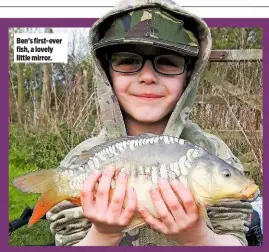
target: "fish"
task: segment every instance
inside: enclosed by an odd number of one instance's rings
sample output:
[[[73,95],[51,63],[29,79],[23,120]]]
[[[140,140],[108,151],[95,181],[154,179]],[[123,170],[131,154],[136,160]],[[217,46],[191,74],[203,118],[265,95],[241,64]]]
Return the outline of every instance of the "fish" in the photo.
[[[137,209],[132,221],[123,231],[127,231],[147,225],[138,211],[142,207],[146,208],[154,217],[159,218],[157,211],[151,198],[149,192],[152,188],[156,188],[160,178],[170,181],[177,179],[187,187],[191,192],[199,208],[200,213],[203,217],[208,225],[213,228],[206,214],[206,207],[222,202],[235,200],[252,201],[256,199],[260,193],[259,188],[252,179],[248,178],[243,172],[201,147],[181,138],[165,135],[158,135],[149,133],[145,133],[137,136],[129,136],[111,140],[84,151],[78,155],[74,155],[71,159],[68,166],[30,172],[14,179],[13,183],[15,187],[24,192],[31,193],[40,193],[41,196],[35,206],[31,217],[28,223],[29,227],[38,221],[54,206],[62,201],[67,200],[79,206],[81,205],[80,199],[80,195],[84,183],[87,177],[96,169],[102,172],[108,165],[112,165],[117,168],[115,175],[111,182],[110,189],[110,199],[111,201],[116,184],[117,175],[123,171],[128,177],[127,187],[131,187],[135,190],[137,197]],[[128,199],[125,199],[124,206],[126,206]]]

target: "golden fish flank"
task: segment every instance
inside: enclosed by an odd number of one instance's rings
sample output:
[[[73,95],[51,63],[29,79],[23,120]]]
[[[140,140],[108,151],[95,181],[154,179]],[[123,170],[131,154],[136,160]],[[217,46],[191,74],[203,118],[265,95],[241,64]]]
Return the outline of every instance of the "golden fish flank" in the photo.
[[[253,199],[257,196],[259,191],[257,185],[251,180],[244,176],[242,172],[215,156],[210,155],[207,151],[182,139],[170,136],[147,134],[134,137],[127,137],[109,141],[73,157],[68,168],[60,167],[53,169],[33,172],[17,178],[14,181],[14,185],[22,191],[42,194],[35,208],[29,223],[31,225],[39,220],[51,208],[58,203],[64,200],[68,200],[76,204],[80,205],[80,194],[84,182],[93,170],[97,169],[102,172],[107,165],[112,164],[117,168],[117,172],[122,171],[128,175],[128,186],[132,186],[135,190],[137,195],[138,206],[145,207],[156,217],[158,217],[156,210],[150,198],[149,190],[157,185],[159,179],[162,178],[169,180],[177,179],[190,189],[195,199],[200,206],[205,206],[226,200],[242,200]],[[132,223],[125,229],[128,230],[144,225],[144,221],[137,214]],[[116,175],[111,184],[111,196],[116,184]]]

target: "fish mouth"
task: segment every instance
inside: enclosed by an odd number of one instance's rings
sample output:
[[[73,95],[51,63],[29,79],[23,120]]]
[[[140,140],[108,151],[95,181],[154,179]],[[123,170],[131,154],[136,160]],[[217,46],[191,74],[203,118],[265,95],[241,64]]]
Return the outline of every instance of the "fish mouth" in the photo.
[[[241,194],[241,200],[250,202],[255,201],[260,194],[260,192],[259,187],[254,183],[252,183],[250,184],[239,193],[240,196]]]
[[[260,194],[260,192],[259,188],[255,183],[251,183],[243,189],[238,193],[229,195],[229,196],[223,199],[215,200],[212,201],[211,204],[213,203],[213,204],[225,202],[229,201],[238,200],[246,202],[252,202],[256,200]]]
[[[239,192],[237,193],[226,195],[226,197],[224,198],[207,198],[207,201],[206,199],[205,204],[212,205],[221,203],[226,202],[228,202],[236,200],[247,202],[251,202],[256,200],[260,194],[260,192],[259,187],[254,183],[252,183],[248,185]]]

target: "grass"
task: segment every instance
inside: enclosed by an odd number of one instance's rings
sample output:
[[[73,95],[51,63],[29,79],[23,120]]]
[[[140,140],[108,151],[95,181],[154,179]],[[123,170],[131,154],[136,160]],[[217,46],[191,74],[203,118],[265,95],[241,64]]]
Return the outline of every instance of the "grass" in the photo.
[[[36,167],[32,165],[25,166],[24,169],[18,169],[15,164],[10,164],[9,167],[9,221],[15,220],[20,217],[24,209],[28,206],[33,208],[39,197],[39,195],[34,194],[30,194],[24,193],[16,189],[12,184],[13,179],[16,177],[31,171],[36,170]],[[49,225],[47,221],[41,220],[30,228],[26,225],[15,231],[11,235],[9,239],[9,245],[12,246],[40,245],[44,245],[46,244],[53,243],[54,239],[49,229]]]
[[[26,225],[17,230],[13,233],[11,235],[9,239],[9,245],[12,246],[33,246],[31,245],[37,246],[46,245],[54,243],[54,239],[49,229],[49,225],[47,221],[43,220],[42,220],[36,224],[32,227],[30,228]]]
[[[23,130],[19,130],[16,124],[11,124],[9,130],[9,221],[19,218],[26,207],[33,208],[40,196],[39,194],[30,194],[22,192],[15,188],[12,182],[14,178],[32,171],[56,167],[72,147],[73,147],[83,140],[83,136],[77,134],[70,138],[70,130],[65,127],[65,125],[61,127],[61,131],[57,133],[52,131],[46,131],[39,129],[35,129],[23,128]],[[30,228],[26,225],[12,233],[9,240],[9,246],[43,245],[53,243],[54,239],[49,228],[48,222],[44,220],[41,220]]]
[[[50,165],[57,162],[49,158],[50,154],[49,152],[57,150],[57,145],[53,150],[49,145],[55,145],[54,136],[44,134],[43,137],[37,134],[36,135],[29,133],[20,134],[15,127],[10,127],[9,144],[9,221],[12,221],[20,217],[22,213],[27,206],[33,209],[40,195],[21,192],[13,186],[13,179],[26,173],[40,169],[46,163]],[[30,228],[26,225],[14,231],[9,238],[9,245],[12,246],[41,245],[49,244],[54,242],[54,239],[49,228],[48,221],[42,220]],[[53,156],[60,155],[59,152]]]

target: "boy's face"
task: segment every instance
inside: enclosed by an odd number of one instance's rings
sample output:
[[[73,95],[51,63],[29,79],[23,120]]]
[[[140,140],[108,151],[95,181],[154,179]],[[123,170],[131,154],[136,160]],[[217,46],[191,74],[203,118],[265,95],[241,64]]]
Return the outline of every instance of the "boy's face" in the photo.
[[[131,117],[138,121],[146,123],[151,123],[156,122],[162,119],[170,113],[183,93],[186,81],[186,71],[180,75],[172,75],[168,76],[159,73],[154,70],[151,60],[147,60],[140,71],[129,74],[117,72],[110,68],[110,76],[115,93],[119,101],[121,108]],[[168,54],[159,49],[152,47],[140,45],[128,51],[142,55],[153,55]]]

